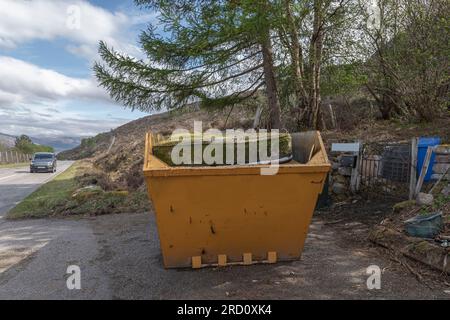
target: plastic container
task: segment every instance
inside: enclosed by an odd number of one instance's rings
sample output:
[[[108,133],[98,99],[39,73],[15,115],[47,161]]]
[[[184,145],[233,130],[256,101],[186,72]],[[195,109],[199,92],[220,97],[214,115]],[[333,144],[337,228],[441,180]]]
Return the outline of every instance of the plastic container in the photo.
[[[277,175],[261,175],[261,169],[268,165],[242,165],[183,167],[171,167],[151,154],[154,137],[150,132],[146,137],[144,171],[148,192],[154,207],[161,248],[165,267],[184,267],[223,266],[233,264],[272,263],[279,261],[300,259],[311,219],[318,196],[321,192],[330,166],[319,132],[311,131],[292,134],[292,149],[294,160],[280,166]]]
[[[440,137],[420,137],[418,141],[417,167],[417,176],[421,176],[420,175],[425,158],[426,157],[427,149],[430,146],[434,146],[439,145],[441,140]],[[427,182],[431,179],[431,176],[433,172],[432,168],[434,163],[435,157],[435,155],[433,151],[430,161],[430,164],[428,168],[427,172],[425,176],[424,181]]]
[[[406,231],[410,236],[426,238],[434,238],[442,229],[443,225],[442,212],[436,212],[438,213],[433,213],[426,215],[420,215],[412,218],[405,221],[405,227]]]

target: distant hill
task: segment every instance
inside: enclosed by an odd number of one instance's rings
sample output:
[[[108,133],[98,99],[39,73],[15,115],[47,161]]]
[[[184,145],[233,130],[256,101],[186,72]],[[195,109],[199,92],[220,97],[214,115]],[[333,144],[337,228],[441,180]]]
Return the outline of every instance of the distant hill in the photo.
[[[45,145],[53,147],[56,153],[61,151],[71,149],[77,146],[81,143],[81,137],[30,137],[34,144]],[[11,135],[2,133],[0,133],[0,145],[4,148],[11,148],[15,146],[16,136]]]
[[[16,137],[11,135],[0,133],[0,144],[4,147],[9,148],[14,147],[15,143],[15,141]]]
[[[58,153],[65,150],[71,149],[77,146],[81,143],[81,137],[51,137],[41,138],[31,137],[32,141],[37,144],[46,145],[53,147],[56,153],[57,152]]]

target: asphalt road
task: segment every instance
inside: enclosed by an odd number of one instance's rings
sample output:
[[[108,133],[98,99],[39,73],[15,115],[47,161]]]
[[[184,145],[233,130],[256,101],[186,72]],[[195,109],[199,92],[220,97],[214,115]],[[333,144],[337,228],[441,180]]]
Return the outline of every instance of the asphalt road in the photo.
[[[222,268],[205,268],[200,270],[163,268],[155,219],[153,213],[128,213],[86,218],[47,219],[14,221],[0,220],[0,299],[230,299],[383,299],[387,298],[408,299],[450,298],[450,292],[439,282],[430,286],[424,284],[402,266],[393,262],[365,241],[347,241],[345,234],[360,235],[363,240],[369,229],[362,224],[352,223],[339,226],[326,223],[318,217],[314,218],[301,260],[293,262],[270,265],[238,266]],[[17,174],[16,179],[6,178],[0,181],[0,191],[3,211],[52,176],[38,174],[31,176],[27,173],[13,170],[12,174]],[[366,270],[369,265],[378,265],[382,271],[380,290],[368,290],[366,283],[368,277]],[[68,289],[67,284],[68,275],[67,268],[74,265],[79,266],[81,289]]]
[[[56,173],[35,173],[31,174],[28,167],[10,168],[0,168],[0,219],[13,207],[20,201],[42,184],[50,180],[60,173],[67,169],[73,162],[71,161],[58,161]]]
[[[15,265],[44,246],[49,241],[58,235],[58,229],[42,220],[29,220],[15,223],[4,219],[8,211],[12,208],[19,202],[45,182],[49,181],[69,167],[74,162],[68,161],[59,161],[56,173],[30,173],[28,167],[6,168],[0,168],[0,273]]]

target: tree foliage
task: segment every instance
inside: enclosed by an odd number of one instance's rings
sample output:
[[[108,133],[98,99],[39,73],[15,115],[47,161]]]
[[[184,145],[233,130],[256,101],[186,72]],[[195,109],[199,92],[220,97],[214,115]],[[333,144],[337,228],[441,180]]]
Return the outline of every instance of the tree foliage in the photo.
[[[377,103],[384,118],[399,116],[428,120],[445,110],[448,97],[448,29],[449,3],[444,0],[377,0],[369,2],[364,0],[234,0],[227,1],[209,0],[136,0],[137,5],[157,12],[159,16],[158,24],[148,26],[140,35],[140,45],[146,58],[138,59],[119,52],[102,41],[98,47],[102,60],[93,66],[100,85],[106,88],[114,99],[133,109],[152,111],[176,108],[194,102],[207,107],[222,107],[239,103],[252,96],[265,91],[270,128],[281,128],[280,109],[296,115],[299,127],[321,128],[322,124],[321,97],[324,93],[328,95],[349,95],[363,86]],[[375,15],[369,5],[376,9]]]
[[[221,107],[239,102],[253,95],[265,84],[268,90],[273,90],[272,95],[277,99],[270,38],[271,25],[275,20],[276,7],[269,1],[214,1],[200,0],[192,1],[150,0],[142,1],[136,3],[158,11],[160,15],[160,27],[164,28],[165,34],[159,34],[155,26],[151,26],[140,35],[140,44],[148,59],[138,60],[121,54],[101,41],[99,49],[104,64],[96,63],[94,69],[101,85],[107,88],[112,97],[130,107],[145,111],[175,108],[194,101],[200,101],[203,105]],[[268,102],[274,104],[273,108],[279,108],[277,100]]]
[[[15,145],[15,149],[23,153],[28,154],[32,154],[36,152],[54,152],[54,150],[52,147],[43,145],[35,144],[32,141],[27,135],[20,135],[20,136],[16,138]]]
[[[369,56],[365,63],[363,72],[367,74],[368,80],[366,84],[368,90],[377,102],[384,120],[396,115],[408,119],[431,120],[446,110],[448,103],[449,77],[449,29],[450,3],[445,0],[419,0],[415,1],[399,0],[378,0],[378,22],[368,25],[362,20],[361,29],[364,33],[360,40],[360,44]]]

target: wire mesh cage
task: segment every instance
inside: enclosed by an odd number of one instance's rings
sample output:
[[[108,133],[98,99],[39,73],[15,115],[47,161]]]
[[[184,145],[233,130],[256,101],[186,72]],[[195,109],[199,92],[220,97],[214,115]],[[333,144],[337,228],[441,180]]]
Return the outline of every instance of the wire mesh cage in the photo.
[[[367,143],[363,145],[360,161],[360,182],[360,188],[365,192],[381,192],[398,196],[407,196],[409,191],[409,184],[411,165],[411,146],[409,142],[376,142],[374,143]]]

